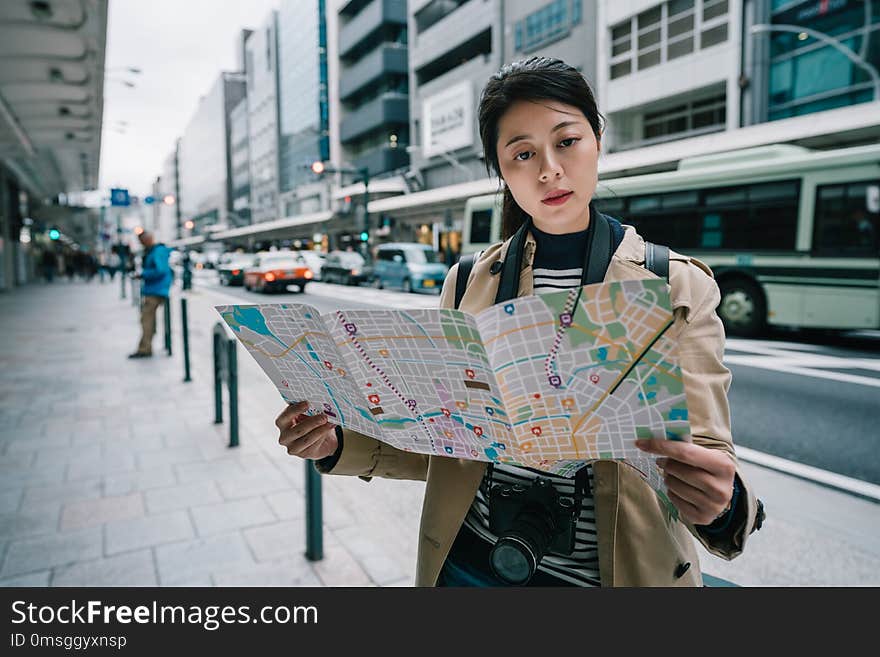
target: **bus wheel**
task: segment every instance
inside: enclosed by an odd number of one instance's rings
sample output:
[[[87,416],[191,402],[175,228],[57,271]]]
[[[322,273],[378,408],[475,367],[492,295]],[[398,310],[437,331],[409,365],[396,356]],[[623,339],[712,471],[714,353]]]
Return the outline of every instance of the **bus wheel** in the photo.
[[[721,299],[718,312],[728,334],[744,337],[755,337],[764,331],[766,323],[766,303],[762,290],[754,283],[745,279],[734,279],[720,283]]]

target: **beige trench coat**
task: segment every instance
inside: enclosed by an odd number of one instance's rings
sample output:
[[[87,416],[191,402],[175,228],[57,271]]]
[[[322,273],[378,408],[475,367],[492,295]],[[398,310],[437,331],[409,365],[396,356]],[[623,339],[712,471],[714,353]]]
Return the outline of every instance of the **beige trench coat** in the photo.
[[[755,523],[756,498],[739,471],[743,487],[739,500],[746,512],[736,514],[739,523],[722,537],[708,538],[693,526],[673,518],[661,507],[654,492],[631,468],[614,461],[594,461],[594,491],[600,573],[602,586],[701,586],[702,580],[693,536],[713,554],[730,560],[741,553]],[[318,469],[327,474],[354,475],[369,481],[372,476],[427,481],[421,518],[415,585],[433,587],[488,465],[482,462],[405,452],[361,434],[345,429],[342,451],[336,464],[329,470],[318,463]],[[674,321],[670,334],[678,338],[680,364],[685,384],[693,442],[726,452],[736,461],[732,443],[727,393],[732,378],[723,363],[724,329],[715,311],[721,296],[710,269],[698,260],[670,252],[670,279]],[[460,308],[473,314],[493,305],[500,277],[490,273],[490,265],[505,256],[509,241],[489,248],[474,265]],[[645,243],[632,227],[627,226],[624,239],[611,259],[605,281],[658,278],[644,267]],[[532,264],[536,242],[529,234],[525,247],[518,295],[533,294]],[[441,293],[440,307],[453,307],[457,265],[450,270]]]

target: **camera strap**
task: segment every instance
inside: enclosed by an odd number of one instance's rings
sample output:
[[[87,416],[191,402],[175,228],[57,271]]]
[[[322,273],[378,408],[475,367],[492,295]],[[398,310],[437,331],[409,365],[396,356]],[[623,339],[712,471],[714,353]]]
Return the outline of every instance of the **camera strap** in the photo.
[[[579,512],[583,499],[591,495],[591,489],[589,479],[589,474],[587,464],[575,473],[574,482],[574,497]],[[494,463],[488,463],[486,474],[489,492],[492,488],[494,475]],[[539,472],[532,469],[526,468],[532,471]],[[539,473],[543,475],[547,473]]]

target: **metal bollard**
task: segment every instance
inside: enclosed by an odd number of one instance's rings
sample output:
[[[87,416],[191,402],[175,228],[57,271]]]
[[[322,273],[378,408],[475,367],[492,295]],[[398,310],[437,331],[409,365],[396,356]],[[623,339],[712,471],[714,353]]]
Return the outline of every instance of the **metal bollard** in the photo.
[[[171,310],[170,297],[166,296],[164,300],[164,339],[166,352],[168,356],[172,356],[171,315]]]
[[[229,447],[235,447],[239,446],[238,415],[237,356],[237,344],[235,339],[230,338],[227,342],[228,388],[230,411],[230,438]]]
[[[238,401],[236,339],[228,336],[226,325],[219,321],[214,327],[213,336],[215,411],[215,424],[223,423],[222,402],[222,386],[224,379],[227,383],[229,393],[230,415],[230,434],[229,447],[235,447],[239,445],[238,421]]]
[[[127,273],[124,268],[120,268],[119,274],[120,272],[121,292],[121,299],[126,299],[126,283]]]
[[[214,424],[219,424],[223,422],[222,411],[222,393],[223,371],[222,361],[225,356],[221,346],[223,335],[222,331],[218,333],[218,328],[216,325],[213,335],[214,382],[215,414]]]
[[[306,535],[307,539],[305,557],[311,561],[318,561],[323,559],[322,514],[322,491],[321,476],[311,460],[305,460],[306,476]]]
[[[183,342],[184,372],[185,374],[183,382],[191,382],[190,367],[189,342],[188,327],[187,298],[181,298],[181,312],[182,334]]]

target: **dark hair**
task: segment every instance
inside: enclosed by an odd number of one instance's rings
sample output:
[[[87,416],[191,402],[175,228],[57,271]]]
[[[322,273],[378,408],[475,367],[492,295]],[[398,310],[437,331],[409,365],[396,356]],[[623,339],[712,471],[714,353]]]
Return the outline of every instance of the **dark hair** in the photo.
[[[518,101],[555,101],[580,108],[598,140],[602,132],[604,120],[598,110],[593,92],[586,80],[578,70],[558,59],[546,57],[533,57],[505,65],[489,79],[481,94],[478,111],[480,133],[488,175],[492,176],[492,168],[500,179],[501,173],[496,150],[499,120],[512,104]],[[502,239],[509,239],[529,216],[515,201],[509,188],[505,184],[503,192],[502,221]]]

